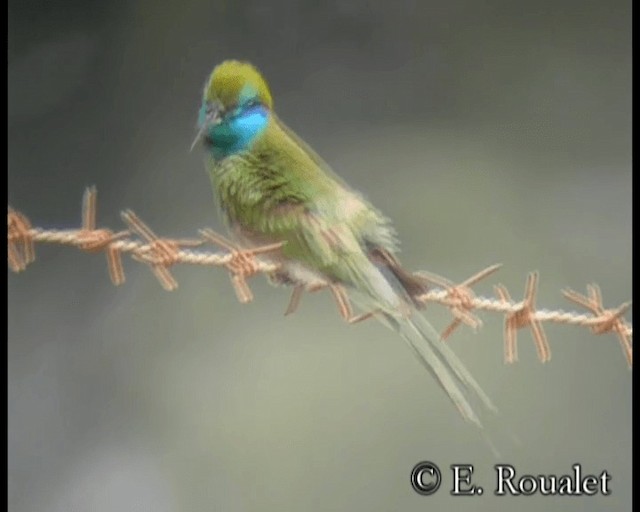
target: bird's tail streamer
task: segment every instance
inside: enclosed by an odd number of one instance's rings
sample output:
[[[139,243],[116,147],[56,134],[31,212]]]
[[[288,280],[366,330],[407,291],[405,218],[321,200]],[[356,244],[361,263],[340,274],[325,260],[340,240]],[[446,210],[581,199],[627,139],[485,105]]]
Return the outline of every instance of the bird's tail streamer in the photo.
[[[489,416],[497,417],[498,409],[456,355],[443,341],[440,336],[419,311],[414,311],[410,318],[403,318],[384,312],[379,318],[383,323],[398,333],[405,341],[417,358],[435,379],[462,415],[464,419],[477,426],[495,457],[501,456],[485,428],[485,422],[494,423]],[[515,444],[519,441],[512,434]],[[479,402],[480,407],[473,407]]]

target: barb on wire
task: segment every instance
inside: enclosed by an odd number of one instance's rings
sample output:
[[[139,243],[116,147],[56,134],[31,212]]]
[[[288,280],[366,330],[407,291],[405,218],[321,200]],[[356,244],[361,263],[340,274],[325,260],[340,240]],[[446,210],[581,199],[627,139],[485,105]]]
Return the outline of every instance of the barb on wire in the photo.
[[[451,302],[449,308],[454,317],[453,321],[445,329],[440,336],[445,340],[463,323],[475,330],[479,329],[482,325],[481,319],[471,313],[474,308],[474,301],[475,294],[470,287],[492,274],[501,268],[503,264],[496,264],[486,268],[470,277],[461,283],[456,285],[447,279],[432,273],[425,271],[416,272],[416,274],[431,283],[441,287],[446,291],[446,298]],[[425,301],[429,300],[424,296]]]
[[[86,190],[83,200],[81,228],[77,229],[58,230],[33,227],[25,215],[9,207],[7,236],[8,248],[8,267],[15,272],[23,271],[35,258],[35,243],[50,243],[74,246],[86,252],[106,252],[110,280],[117,285],[124,283],[125,277],[121,255],[128,252],[134,260],[148,265],[165,290],[175,290],[179,285],[169,269],[176,264],[184,264],[225,267],[229,273],[238,300],[244,304],[254,299],[246,279],[260,273],[278,281],[277,253],[283,244],[277,243],[254,248],[244,249],[209,229],[200,229],[198,238],[188,239],[159,238],[132,210],[123,211],[122,217],[129,229],[116,232],[96,226],[96,188],[92,187]],[[632,326],[623,317],[632,304],[628,302],[610,310],[604,307],[600,288],[595,285],[587,285],[587,296],[566,288],[562,293],[566,299],[586,309],[587,313],[567,312],[560,310],[537,309],[536,304],[539,276],[535,271],[528,275],[522,300],[514,301],[506,287],[500,284],[494,286],[495,297],[476,296],[471,287],[496,272],[502,265],[496,264],[484,269],[458,284],[430,272],[415,272],[419,277],[436,286],[417,298],[420,302],[441,304],[451,311],[453,319],[441,334],[443,341],[447,340],[457,328],[464,324],[477,331],[483,324],[477,313],[483,311],[502,314],[504,318],[504,359],[508,364],[518,360],[517,332],[528,327],[531,331],[538,357],[541,362],[548,362],[552,354],[542,323],[549,322],[587,327],[594,334],[614,333],[618,338],[628,366],[632,367]],[[338,304],[343,318],[352,323],[376,315],[372,312],[356,316],[352,314],[346,293],[326,283],[318,288],[329,288]],[[293,312],[297,307],[304,288],[293,282],[294,290],[286,314]],[[207,241],[221,248],[223,252],[211,252],[200,249]]]
[[[187,247],[195,247],[202,244],[203,240],[186,240],[160,239],[132,210],[126,210],[121,214],[122,218],[128,225],[131,231],[140,237],[146,243],[133,252],[132,256],[136,261],[147,263],[158,280],[165,290],[171,291],[176,289],[179,285],[169,270],[170,267],[181,261],[180,254],[181,249]]]
[[[623,316],[631,306],[630,302],[625,303],[615,309],[604,309],[602,302],[602,297],[600,289],[596,284],[587,285],[587,289],[588,297],[569,289],[562,290],[563,295],[569,300],[587,309],[594,315],[590,327],[591,331],[595,334],[601,334],[609,332],[614,332],[617,334],[620,344],[629,366],[632,367],[632,335],[631,326],[626,323]]]
[[[529,273],[525,287],[525,295],[520,307],[512,312],[505,315],[504,330],[504,348],[505,362],[511,363],[517,361],[517,330],[527,327],[531,328],[533,338],[536,348],[539,360],[544,363],[549,361],[551,357],[550,347],[544,330],[539,319],[536,316],[535,304],[538,285],[538,272]],[[508,304],[512,302],[511,298],[508,291],[504,285],[500,284],[493,287],[502,302]]]
[[[12,271],[17,272],[25,270],[27,265],[35,260],[34,242],[30,234],[32,229],[29,220],[22,214],[8,207],[8,228],[7,232],[8,240],[8,263]]]
[[[121,256],[121,252],[114,246],[113,242],[129,235],[130,231],[126,230],[115,233],[109,229],[96,229],[97,202],[97,192],[95,187],[90,187],[85,192],[83,197],[81,229],[77,232],[77,247],[88,252],[98,252],[104,250],[106,253],[109,273],[111,280],[116,286],[124,283],[125,279]]]
[[[238,300],[242,303],[247,303],[253,300],[253,295],[245,279],[263,271],[256,256],[267,253],[276,251],[284,245],[282,242],[267,245],[247,250],[242,250],[236,245],[221,235],[208,228],[200,230],[200,234],[206,239],[229,251],[230,257],[229,261],[223,265],[230,271],[232,284],[236,293]]]

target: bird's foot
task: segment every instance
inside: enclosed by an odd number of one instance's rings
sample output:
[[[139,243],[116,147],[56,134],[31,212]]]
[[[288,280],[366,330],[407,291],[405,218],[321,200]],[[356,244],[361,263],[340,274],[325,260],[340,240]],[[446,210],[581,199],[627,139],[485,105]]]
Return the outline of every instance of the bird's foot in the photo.
[[[338,284],[330,284],[329,287],[338,306],[339,312],[342,317],[347,323],[352,324],[358,323],[373,317],[377,311],[372,311],[356,315],[354,313],[346,291],[342,285]]]
[[[285,316],[289,315],[293,313],[298,309],[302,296],[305,291],[312,293],[323,289],[330,285],[323,283],[318,283],[310,285],[300,284],[295,284],[290,298],[289,303],[285,312]]]
[[[314,292],[329,288],[337,304],[340,315],[348,324],[354,324],[368,319],[374,316],[377,311],[373,311],[357,315],[353,313],[352,307],[346,291],[342,285],[325,283],[318,283],[310,285],[298,284],[294,286],[288,306],[284,315],[289,315],[293,313],[298,309],[302,295],[305,291],[310,292]]]

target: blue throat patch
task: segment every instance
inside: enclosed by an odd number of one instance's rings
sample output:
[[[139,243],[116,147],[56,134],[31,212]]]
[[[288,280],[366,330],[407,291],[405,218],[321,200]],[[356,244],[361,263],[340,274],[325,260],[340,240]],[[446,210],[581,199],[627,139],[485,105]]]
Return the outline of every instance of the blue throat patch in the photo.
[[[255,105],[248,107],[239,107],[238,111],[225,120],[221,123],[210,127],[207,134],[208,143],[214,158],[219,159],[241,152],[247,149],[251,144],[267,127],[269,120],[269,111],[262,105]]]

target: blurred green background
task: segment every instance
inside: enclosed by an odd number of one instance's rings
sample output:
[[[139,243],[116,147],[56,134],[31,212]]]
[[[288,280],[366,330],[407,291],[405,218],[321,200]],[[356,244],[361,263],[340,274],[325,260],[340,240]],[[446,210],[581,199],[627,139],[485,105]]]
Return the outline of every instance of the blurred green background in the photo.
[[[631,1],[407,1],[359,0],[347,2],[229,1],[131,2],[10,0],[8,7],[8,200],[39,226],[72,227],[78,224],[83,187],[97,185],[99,224],[120,228],[119,211],[130,206],[160,234],[187,237],[203,226],[221,228],[199,152],[189,153],[202,87],[213,65],[226,58],[251,59],[269,79],[280,116],[320,152],[336,171],[393,219],[403,242],[402,262],[459,280],[494,262],[506,264],[497,277],[478,288],[491,294],[491,283],[502,282],[519,297],[528,271],[541,271],[540,307],[570,309],[559,290],[599,282],[609,306],[631,298]],[[177,267],[178,291],[165,293],[145,267],[126,260],[127,283],[118,289],[109,283],[104,258],[60,247],[38,247],[38,260],[25,274],[8,276],[8,504],[11,511],[328,511],[518,510],[631,510],[631,376],[614,335],[595,336],[582,328],[547,326],[553,357],[549,365],[538,364],[529,332],[520,333],[520,363],[506,367],[502,361],[502,318],[486,314],[479,334],[463,328],[452,337],[452,346],[499,406],[503,421],[521,438],[521,447],[499,437],[502,460],[514,464],[519,473],[565,473],[578,461],[590,473],[611,472],[611,496],[586,498],[497,498],[493,495],[495,459],[475,430],[466,424],[399,338],[373,321],[352,327],[342,323],[328,294],[306,295],[296,316],[282,317],[289,293],[254,279],[255,303],[238,305],[225,271]],[[412,466],[427,458],[445,470],[443,488],[433,497],[418,496],[408,484]],[[475,463],[475,481],[486,488],[482,498],[451,498],[450,463]],[[438,328],[448,323],[448,313],[433,305],[426,314]]]

